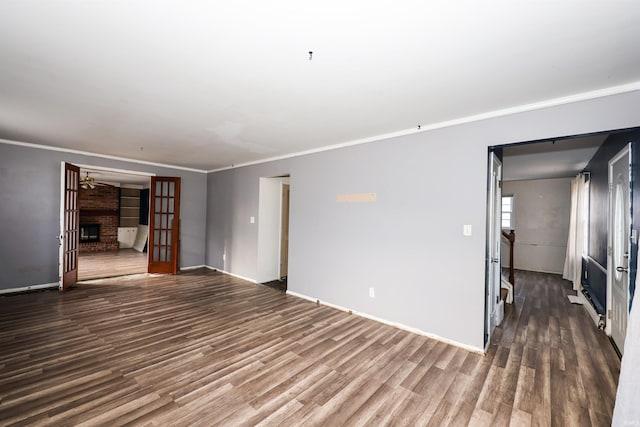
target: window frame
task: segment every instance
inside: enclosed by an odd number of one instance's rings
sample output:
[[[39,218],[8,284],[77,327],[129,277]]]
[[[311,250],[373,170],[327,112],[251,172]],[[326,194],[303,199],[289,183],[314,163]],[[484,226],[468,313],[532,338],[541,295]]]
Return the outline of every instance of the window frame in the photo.
[[[515,218],[514,214],[515,210],[515,196],[512,194],[505,194],[507,195],[502,195],[501,200],[501,230],[515,230]],[[504,204],[504,199],[510,199],[510,210],[504,210],[505,202]],[[505,213],[509,213],[509,223],[506,227],[503,221],[505,221],[504,216]]]

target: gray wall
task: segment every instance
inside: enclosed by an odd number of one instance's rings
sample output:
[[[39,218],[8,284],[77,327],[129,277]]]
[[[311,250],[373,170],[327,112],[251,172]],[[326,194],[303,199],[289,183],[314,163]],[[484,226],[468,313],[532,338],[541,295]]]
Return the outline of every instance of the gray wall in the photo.
[[[60,166],[62,161],[80,164],[154,173],[159,176],[181,176],[181,242],[180,263],[181,267],[204,265],[206,214],[206,174],[127,162],[82,155],[0,143],[0,233],[2,240],[0,247],[0,289],[5,289],[58,282],[58,256],[59,246],[57,238],[60,226]]]
[[[503,182],[503,195],[514,195],[514,225],[516,239],[514,249],[515,268],[524,270],[555,273],[562,274],[564,265],[569,227],[571,203],[571,178],[548,179]],[[503,246],[503,266],[510,265],[508,249],[508,244]]]
[[[485,239],[487,156],[488,146],[629,127],[640,125],[640,92],[629,93],[465,124],[377,142],[212,173],[207,178],[207,264],[244,277],[256,278],[258,223],[250,225],[249,216],[258,218],[259,178],[291,173],[289,290],[440,336],[478,348],[483,348],[485,273]],[[372,203],[336,203],[337,194],[376,192],[379,200]],[[473,225],[473,236],[463,237],[463,224]],[[368,287],[375,287],[376,299],[368,298]]]
[[[487,146],[630,127],[640,126],[640,91],[435,130],[373,143],[208,174],[197,173],[55,151],[0,144],[0,232],[3,238],[0,248],[0,289],[56,282],[58,278],[58,257],[60,161],[140,171],[182,177],[181,267],[205,264],[250,278],[257,276],[258,223],[250,225],[249,216],[258,217],[259,177],[291,174],[291,202],[289,280],[290,290],[454,340],[481,349],[483,345],[485,266],[486,171]],[[377,192],[377,203],[336,203],[337,194]],[[462,224],[472,224],[473,236],[462,236]],[[375,287],[376,299],[368,298],[368,287]]]

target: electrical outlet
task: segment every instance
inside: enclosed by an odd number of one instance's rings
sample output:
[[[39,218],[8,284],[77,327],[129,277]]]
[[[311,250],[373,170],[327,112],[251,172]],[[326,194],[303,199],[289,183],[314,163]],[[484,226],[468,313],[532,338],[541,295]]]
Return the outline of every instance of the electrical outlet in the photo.
[[[375,298],[375,292],[373,287],[370,287],[369,290],[369,294],[370,298]]]

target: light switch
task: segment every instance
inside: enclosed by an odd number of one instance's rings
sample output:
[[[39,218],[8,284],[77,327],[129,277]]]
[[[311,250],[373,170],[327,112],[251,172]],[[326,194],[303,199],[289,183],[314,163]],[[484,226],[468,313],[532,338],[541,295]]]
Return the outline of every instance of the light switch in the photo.
[[[252,216],[250,218],[250,223],[253,224],[255,223],[255,218],[256,217]]]
[[[467,224],[463,225],[463,235],[466,236],[471,236],[472,234],[472,225],[470,224]]]

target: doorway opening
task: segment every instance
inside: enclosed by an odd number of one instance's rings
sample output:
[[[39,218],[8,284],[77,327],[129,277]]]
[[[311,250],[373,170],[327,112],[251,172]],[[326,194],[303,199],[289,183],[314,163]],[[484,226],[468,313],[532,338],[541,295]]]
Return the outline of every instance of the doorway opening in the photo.
[[[508,221],[502,221],[503,234],[514,233],[513,256],[509,256],[509,242],[503,239],[499,267],[512,266],[526,276],[552,274],[565,278],[566,290],[556,296],[572,303],[581,303],[595,323],[611,336],[612,323],[623,324],[611,317],[612,289],[611,280],[617,270],[619,276],[629,275],[628,289],[622,293],[632,299],[637,247],[634,235],[632,195],[628,195],[629,206],[619,203],[619,211],[628,213],[628,223],[621,223],[619,241],[630,243],[628,251],[621,243],[618,258],[624,265],[616,266],[607,258],[612,249],[611,237],[614,226],[610,222],[613,199],[609,163],[629,141],[640,141],[640,129],[636,128],[504,145],[491,147],[489,151],[499,152],[503,164],[502,191],[502,215],[507,211]],[[493,327],[487,314],[493,309],[489,296],[489,252],[487,252],[487,280],[485,298],[485,345],[490,342]],[[516,311],[523,300],[519,297],[517,272],[514,287],[514,305],[505,304],[505,318]],[[621,185],[633,194],[633,160],[629,156],[621,169],[629,172],[629,182]],[[628,313],[629,304],[623,304],[628,300],[621,297],[619,308]],[[487,232],[487,243],[492,236]],[[488,220],[491,208],[488,204]]]
[[[287,290],[289,258],[289,218],[290,196],[290,176],[288,174],[272,177],[260,177],[259,190],[258,236],[258,255],[257,282],[283,291]]]
[[[176,274],[179,266],[180,219],[180,199],[181,177],[158,177],[152,174],[115,169],[87,166],[82,167],[96,170],[86,170],[81,179],[81,166],[61,162],[59,280],[59,289],[63,291],[78,282],[80,243],[81,234],[101,229],[100,234],[91,239],[83,235],[84,245],[101,244],[98,249],[119,250],[120,243],[117,239],[117,224],[132,225],[138,223],[135,236],[120,236],[127,239],[127,243],[133,242],[132,247],[144,251],[144,247],[148,245],[146,273]],[[144,187],[137,192],[131,187],[136,184],[129,183],[127,187],[118,189],[118,200],[114,200],[116,185],[111,185],[107,180],[101,181],[94,176],[101,173],[105,175],[116,172],[118,181],[125,175],[144,176],[144,183],[150,178],[147,197]],[[82,205],[80,193],[84,190],[95,190],[100,187],[105,187],[106,196],[88,192],[86,205]],[[86,211],[84,222],[90,216],[92,223],[82,225],[81,210]],[[107,224],[93,223],[100,217],[105,217]],[[102,229],[111,234],[102,242]],[[105,197],[109,200],[109,204],[99,205]],[[132,211],[137,213],[138,221]],[[139,223],[148,221],[148,225]],[[132,274],[128,271],[120,274]]]
[[[78,239],[77,252],[77,281],[81,281],[148,272],[147,242],[148,238],[150,174],[86,165],[78,165],[77,210]]]

